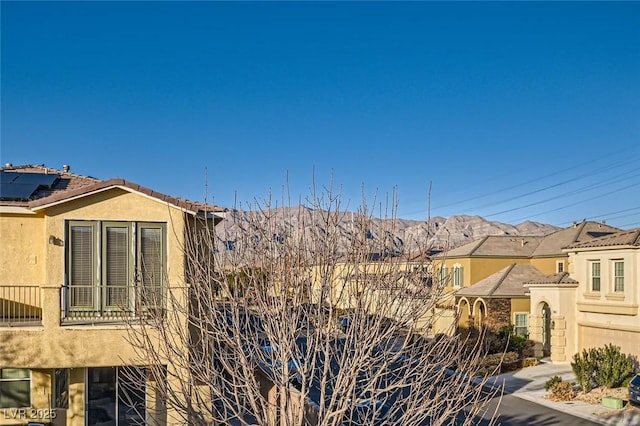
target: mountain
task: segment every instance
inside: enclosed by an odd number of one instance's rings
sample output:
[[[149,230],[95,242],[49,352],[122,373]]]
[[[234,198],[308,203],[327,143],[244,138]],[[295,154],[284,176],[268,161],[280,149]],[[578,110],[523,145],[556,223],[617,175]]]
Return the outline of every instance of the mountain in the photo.
[[[382,219],[364,216],[357,213],[316,210],[303,206],[292,206],[255,212],[236,210],[229,211],[226,218],[218,227],[217,232],[227,250],[233,247],[236,241],[248,235],[252,238],[260,238],[260,235],[276,238],[285,238],[285,236],[304,236],[311,239],[315,235],[329,235],[329,228],[339,231],[338,240],[341,247],[347,247],[358,233],[366,235],[366,239],[382,242],[389,249],[400,252],[413,252],[419,249],[433,248],[438,249],[453,248],[488,235],[545,235],[560,229],[556,226],[530,221],[526,221],[517,225],[513,225],[496,221],[489,221],[477,215],[455,215],[448,218],[434,217],[427,221],[400,219]]]

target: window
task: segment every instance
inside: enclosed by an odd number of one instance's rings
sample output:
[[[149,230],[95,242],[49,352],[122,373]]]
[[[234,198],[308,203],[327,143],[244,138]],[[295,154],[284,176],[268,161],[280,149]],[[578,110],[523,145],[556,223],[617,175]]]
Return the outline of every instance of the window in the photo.
[[[31,406],[30,396],[30,386],[31,382],[30,375],[30,370],[24,369],[4,368],[0,370],[0,408],[23,408]]]
[[[68,225],[68,245],[67,274],[69,291],[67,301],[70,310],[99,313],[110,311],[132,310],[137,307],[159,306],[161,300],[165,269],[166,253],[164,237],[165,233],[165,225],[156,223],[124,222],[71,221]],[[133,289],[138,289],[138,295],[134,294]]]
[[[85,414],[88,425],[134,426],[148,424],[145,420],[146,414],[146,370],[141,367],[126,366],[124,367],[100,367],[87,369],[86,396],[87,401]]]
[[[442,288],[445,287],[447,283],[447,268],[443,266],[440,269],[439,285],[441,289]]]
[[[614,261],[614,292],[624,292],[624,261]]]
[[[591,292],[601,292],[601,271],[600,266],[601,268],[600,262],[591,262]]]
[[[561,273],[564,272],[564,261],[557,261],[557,273]]]
[[[528,335],[528,313],[514,313],[515,319],[514,324],[515,322],[514,332],[519,335],[526,336]]]
[[[54,408],[69,409],[69,369],[56,369],[54,372]]]
[[[453,285],[454,287],[458,287],[462,286],[463,274],[463,269],[461,265],[457,264],[455,264],[453,270]]]

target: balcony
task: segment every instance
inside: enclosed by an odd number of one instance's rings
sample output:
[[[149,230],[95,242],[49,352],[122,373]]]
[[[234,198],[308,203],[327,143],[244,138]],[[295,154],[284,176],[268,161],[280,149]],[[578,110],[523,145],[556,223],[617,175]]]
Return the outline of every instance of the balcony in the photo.
[[[75,324],[122,323],[132,319],[147,318],[164,314],[166,306],[166,288],[162,286],[142,286],[138,285],[98,287],[86,286],[66,286],[60,287],[10,285],[2,285],[0,289],[0,328],[8,328],[42,326],[46,324],[50,326]]]
[[[42,325],[42,316],[41,293],[40,287],[36,286],[0,286],[0,327],[13,327],[36,326]]]
[[[138,285],[120,286],[62,286],[61,291],[61,324],[84,324],[125,322],[137,318],[146,318],[164,314],[166,305],[165,300],[165,288],[161,286],[142,286]]]

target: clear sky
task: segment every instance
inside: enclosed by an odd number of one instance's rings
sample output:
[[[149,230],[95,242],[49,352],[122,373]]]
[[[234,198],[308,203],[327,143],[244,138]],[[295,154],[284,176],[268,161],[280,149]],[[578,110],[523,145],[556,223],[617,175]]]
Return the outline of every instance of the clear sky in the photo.
[[[1,161],[22,164],[71,165],[72,171],[101,178],[121,177],[174,196],[204,201],[206,179],[209,201],[228,207],[267,197],[270,191],[280,200],[287,181],[292,205],[309,192],[314,179],[318,187],[332,182],[342,191],[343,207],[360,205],[363,191],[369,204],[379,203],[396,190],[401,218],[426,219],[428,190],[432,184],[431,215],[473,214],[515,224],[527,219],[561,225],[588,218],[627,228],[640,226],[640,2],[433,3],[411,2],[304,2],[1,2]]]

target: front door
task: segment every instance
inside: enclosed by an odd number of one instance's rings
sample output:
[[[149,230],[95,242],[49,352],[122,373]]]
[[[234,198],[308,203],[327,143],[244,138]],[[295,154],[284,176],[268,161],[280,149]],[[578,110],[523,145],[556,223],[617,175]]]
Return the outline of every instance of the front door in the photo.
[[[542,310],[543,322],[543,356],[546,357],[550,356],[551,346],[551,312],[550,308],[548,304],[544,303]]]
[[[101,367],[87,369],[86,416],[86,426],[132,426],[145,424],[145,369],[137,367]]]

